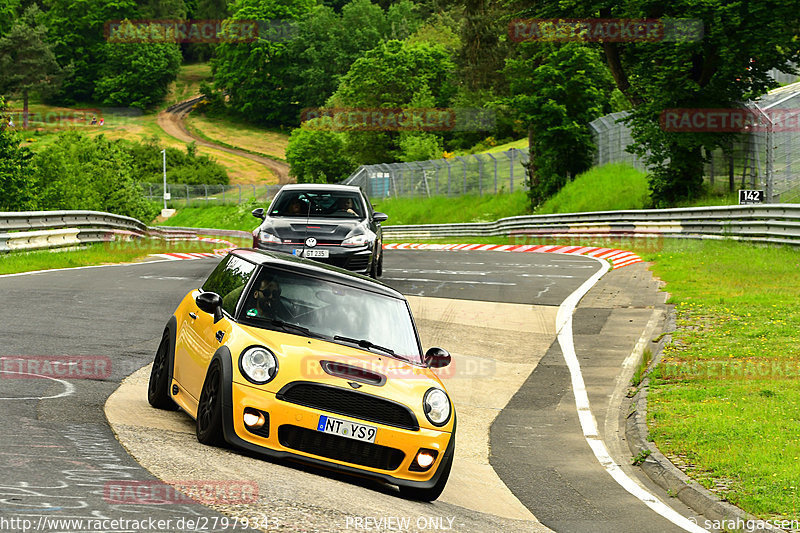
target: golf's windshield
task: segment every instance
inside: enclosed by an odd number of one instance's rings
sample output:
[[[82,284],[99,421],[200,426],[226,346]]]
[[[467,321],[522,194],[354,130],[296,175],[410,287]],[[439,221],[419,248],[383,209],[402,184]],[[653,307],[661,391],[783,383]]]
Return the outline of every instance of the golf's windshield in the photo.
[[[353,192],[327,191],[285,191],[278,196],[270,207],[270,216],[300,217],[305,216],[331,218],[364,218],[363,206],[359,195]]]
[[[262,268],[254,282],[244,302],[241,313],[242,322],[259,327],[322,338],[354,346],[378,354],[388,354],[417,363],[421,363],[420,349],[407,303],[403,300],[340,284],[307,276]]]

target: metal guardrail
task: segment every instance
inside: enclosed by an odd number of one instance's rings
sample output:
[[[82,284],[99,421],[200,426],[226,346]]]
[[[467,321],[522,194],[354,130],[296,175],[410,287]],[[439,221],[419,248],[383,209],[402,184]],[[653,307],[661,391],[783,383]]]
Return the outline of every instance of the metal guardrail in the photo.
[[[800,204],[770,204],[747,206],[726,206],[649,210],[634,210],[507,217],[494,222],[480,223],[383,226],[383,235],[386,240],[489,236],[533,237],[622,237],[726,238],[766,243],[800,245]],[[150,237],[170,240],[192,238],[199,234],[249,238],[250,232],[180,227],[149,227],[136,219],[92,211],[52,211],[48,212],[0,212],[0,252],[53,248],[108,241],[119,238],[128,239]]]
[[[728,238],[758,242],[800,245],[800,204],[771,204],[752,206],[727,206],[669,209],[612,211],[550,215],[535,215],[510,217],[487,223],[385,226],[383,230],[384,239],[426,239],[456,237],[505,236],[593,236],[597,237],[612,236],[645,237],[658,236],[684,238]]]
[[[128,240],[147,237],[171,240],[194,238],[195,232],[181,229],[159,228],[151,228],[142,222],[133,218],[95,211],[37,211],[35,212],[0,212],[0,252],[22,251],[71,247],[100,242],[109,242],[116,239]]]

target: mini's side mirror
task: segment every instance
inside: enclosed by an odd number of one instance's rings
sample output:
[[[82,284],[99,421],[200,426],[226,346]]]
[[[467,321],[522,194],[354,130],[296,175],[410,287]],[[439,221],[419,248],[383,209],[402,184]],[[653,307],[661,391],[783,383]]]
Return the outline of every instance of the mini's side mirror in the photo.
[[[380,212],[374,212],[372,217],[375,222],[378,223],[384,222],[388,219],[388,215],[384,213]]]
[[[222,299],[218,294],[211,292],[203,292],[196,297],[196,301],[198,308],[202,311],[213,315],[215,325],[222,317]]]
[[[252,215],[255,217],[263,220],[265,217],[264,209],[262,208],[257,208],[252,211]]]
[[[442,368],[448,366],[451,362],[451,356],[449,352],[441,348],[436,347],[432,347],[425,353],[425,364],[431,368]]]

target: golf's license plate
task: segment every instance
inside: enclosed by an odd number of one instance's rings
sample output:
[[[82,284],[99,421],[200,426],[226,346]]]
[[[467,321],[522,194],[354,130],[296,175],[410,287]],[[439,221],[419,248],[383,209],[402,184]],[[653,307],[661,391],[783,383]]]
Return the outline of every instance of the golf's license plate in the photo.
[[[377,428],[370,426],[351,422],[321,415],[319,421],[317,430],[325,433],[337,435],[365,442],[374,443],[377,432]]]
[[[329,250],[295,249],[294,251],[294,255],[309,258],[329,258]]]

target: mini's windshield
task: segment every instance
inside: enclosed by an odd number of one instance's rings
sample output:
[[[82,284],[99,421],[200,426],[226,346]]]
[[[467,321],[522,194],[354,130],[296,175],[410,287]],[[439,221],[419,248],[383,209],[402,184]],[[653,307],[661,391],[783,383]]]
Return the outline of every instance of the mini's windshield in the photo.
[[[269,209],[270,216],[305,217],[305,216],[339,218],[364,218],[364,211],[360,196],[357,192],[321,191],[283,191],[273,202]]]
[[[407,304],[404,300],[320,279],[262,267],[244,302],[241,321],[254,326],[326,339],[357,347],[381,355],[392,353],[397,357],[421,364],[420,348]]]

